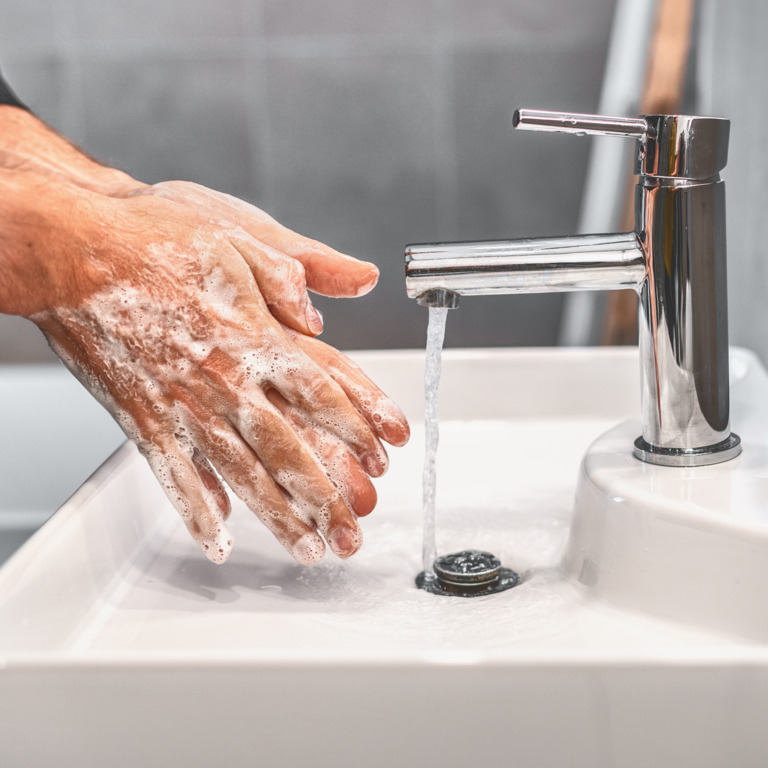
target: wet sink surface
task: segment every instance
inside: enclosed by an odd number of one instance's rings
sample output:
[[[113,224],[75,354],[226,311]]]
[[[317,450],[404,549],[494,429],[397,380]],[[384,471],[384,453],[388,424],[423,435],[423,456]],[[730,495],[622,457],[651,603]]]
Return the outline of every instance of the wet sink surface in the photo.
[[[753,765],[768,748],[758,714],[768,702],[768,647],[728,633],[618,609],[597,601],[561,572],[582,456],[597,437],[637,414],[636,351],[496,351],[448,352],[441,391],[441,444],[438,469],[438,552],[486,548],[524,576],[523,584],[499,595],[470,599],[442,598],[415,589],[413,581],[421,566],[422,355],[415,353],[361,353],[357,359],[409,413],[414,433],[409,447],[393,451],[390,472],[377,483],[379,506],[363,523],[365,543],[360,553],[346,563],[331,557],[312,570],[296,566],[252,515],[237,503],[230,521],[236,547],[227,565],[214,567],[201,556],[133,447],[125,446],[0,571],[0,751],[13,765],[84,764],[134,765],[146,759],[166,764],[293,765],[459,765],[513,755],[536,765],[639,766],[674,754],[697,766],[722,765],[739,753],[742,765]],[[34,738],[41,722],[54,724],[45,742]],[[741,702],[724,720],[723,696]]]
[[[234,553],[225,567],[215,567],[202,559],[174,518],[170,518],[139,558],[131,563],[118,589],[107,596],[101,610],[81,636],[73,638],[73,653],[118,654],[141,652],[176,652],[218,655],[236,653],[258,659],[419,660],[440,653],[482,651],[506,657],[518,646],[571,643],[578,648],[588,643],[579,594],[559,575],[558,566],[567,535],[574,481],[584,443],[609,425],[595,419],[568,424],[534,421],[517,425],[515,442],[509,439],[507,422],[447,423],[442,426],[439,551],[447,552],[469,547],[491,550],[525,577],[522,585],[505,594],[465,600],[437,597],[415,589],[414,578],[421,568],[420,461],[423,432],[417,424],[412,445],[396,457],[388,478],[379,484],[380,500],[376,513],[364,522],[366,545],[356,557],[344,563],[331,556],[314,569],[294,565],[247,509],[237,504],[233,513]],[[531,458],[559,442],[544,471]],[[501,487],[492,479],[513,476],[513,483]]]

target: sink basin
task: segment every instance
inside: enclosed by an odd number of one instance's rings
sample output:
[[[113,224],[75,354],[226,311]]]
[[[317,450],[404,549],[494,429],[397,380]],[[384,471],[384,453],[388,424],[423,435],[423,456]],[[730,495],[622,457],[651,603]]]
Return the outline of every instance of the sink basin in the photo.
[[[438,552],[487,548],[524,576],[520,586],[498,595],[468,599],[437,597],[413,587],[420,568],[423,352],[357,353],[356,361],[404,407],[415,432],[408,447],[393,452],[390,472],[377,483],[380,504],[363,524],[366,541],[359,555],[344,563],[331,557],[312,570],[296,566],[246,508],[235,503],[231,523],[236,548],[227,564],[218,567],[204,560],[137,452],[127,443],[0,569],[0,763],[11,766],[156,765],[299,766],[459,766],[489,764],[597,766],[763,766],[768,745],[762,714],[768,704],[768,635],[759,600],[768,581],[760,564],[768,527],[768,418],[768,379],[752,354],[734,350],[733,425],[744,441],[744,456],[726,465],[688,470],[649,468],[630,457],[639,399],[637,350],[476,350],[445,352],[441,393],[441,444],[438,462]],[[737,579],[721,572],[720,553],[730,569],[740,569]]]

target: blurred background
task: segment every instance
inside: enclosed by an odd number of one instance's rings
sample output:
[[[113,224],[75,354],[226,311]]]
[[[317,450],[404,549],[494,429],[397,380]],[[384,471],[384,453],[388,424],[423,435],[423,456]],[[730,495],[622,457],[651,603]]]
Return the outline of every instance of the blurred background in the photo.
[[[407,242],[499,238],[574,233],[578,228],[592,139],[513,132],[510,119],[515,106],[587,112],[599,109],[617,9],[654,5],[653,0],[142,0],[0,0],[0,67],[19,95],[46,121],[98,158],[148,183],[177,178],[195,181],[254,202],[291,228],[378,264],[382,275],[376,292],[360,300],[316,300],[326,319],[325,340],[344,349],[422,347],[427,313],[405,298],[402,249]],[[768,23],[768,5],[760,0],[695,0],[684,108],[732,119],[731,154],[727,169],[731,342],[753,348],[767,361],[768,271],[761,238],[768,162],[762,136],[768,101],[763,79],[768,60],[762,34]],[[448,325],[446,346],[552,345],[566,338],[573,315],[564,314],[563,294],[467,299]],[[14,318],[0,317],[0,364],[53,360],[34,326]],[[612,80],[622,79],[621,49],[633,45],[633,36],[618,41],[614,33]],[[637,105],[643,83],[624,77],[626,105]],[[576,342],[595,341],[594,335],[576,334]]]
[[[146,183],[184,178],[239,196],[263,208],[289,227],[379,265],[382,277],[376,292],[360,300],[317,300],[326,322],[325,340],[345,349],[419,347],[425,342],[426,312],[404,296],[403,247],[410,242],[572,233],[576,227],[590,141],[513,132],[511,120],[515,106],[593,112],[598,105],[614,9],[614,0],[34,0],[1,0],[0,67],[10,84],[38,115],[103,162],[116,165]],[[554,345],[564,298],[551,295],[467,300],[449,323],[447,344],[453,346]],[[20,321],[6,320],[0,330],[5,337],[0,360],[36,360],[48,354],[35,329]]]
[[[428,313],[405,297],[402,249],[410,242],[554,235],[616,228],[613,203],[583,190],[607,190],[605,173],[594,165],[595,139],[512,131],[511,119],[515,106],[589,113],[612,106],[620,114],[636,114],[643,85],[643,66],[632,76],[625,55],[648,46],[649,27],[616,37],[617,19],[655,0],[0,0],[0,68],[16,92],[39,116],[97,158],[149,183],[170,179],[191,180],[247,199],[295,230],[378,264],[382,279],[373,294],[354,300],[316,299],[326,319],[325,340],[343,349],[424,347]],[[761,0],[696,0],[686,50],[685,111],[729,117],[732,122],[727,187],[731,343],[750,347],[768,362],[768,266],[762,234],[768,190],[768,157],[763,136],[768,104],[764,75],[768,68],[768,4]],[[56,362],[36,328],[26,321],[0,315],[0,559],[66,498],[123,438],[118,428],[71,376]],[[546,346],[561,343],[595,343],[599,337],[571,296],[555,294],[466,299],[448,322],[446,346]],[[586,215],[583,202],[597,200],[597,218]],[[570,334],[581,323],[588,332]]]

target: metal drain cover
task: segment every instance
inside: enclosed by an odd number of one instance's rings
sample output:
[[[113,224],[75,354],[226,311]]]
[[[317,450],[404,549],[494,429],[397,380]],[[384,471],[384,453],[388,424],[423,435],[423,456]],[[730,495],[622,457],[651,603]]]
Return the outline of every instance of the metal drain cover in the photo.
[[[434,573],[422,572],[415,579],[418,587],[435,594],[471,597],[492,594],[512,588],[520,582],[520,576],[510,569],[502,567],[500,560],[491,553],[479,550],[465,550],[438,557],[433,563]]]

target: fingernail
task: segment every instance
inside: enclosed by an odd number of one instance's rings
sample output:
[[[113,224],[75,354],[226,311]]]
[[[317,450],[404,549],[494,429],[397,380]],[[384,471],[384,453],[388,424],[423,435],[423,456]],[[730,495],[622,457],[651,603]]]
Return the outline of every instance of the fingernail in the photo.
[[[361,282],[358,287],[356,295],[361,296],[372,290],[378,282],[380,271],[374,264],[366,262],[369,268],[369,274],[365,282]]]
[[[373,477],[378,477],[385,473],[386,467],[375,452],[367,452],[361,458],[361,462],[366,472]]]
[[[368,262],[369,266],[369,271],[370,275],[369,280],[374,281],[374,282],[378,280],[380,274],[380,270],[376,265],[371,262]]]
[[[334,553],[340,557],[345,558],[350,556],[358,550],[362,543],[362,532],[358,529],[352,529],[343,526],[339,526],[331,531],[328,535],[328,540]]]
[[[308,303],[306,310],[306,318],[308,326],[312,333],[317,335],[323,332],[324,326],[322,315],[320,313],[311,303]]]
[[[301,537],[293,546],[291,553],[295,560],[300,564],[309,566],[317,564],[323,557],[325,550],[325,546],[322,540],[319,536],[308,533]]]

